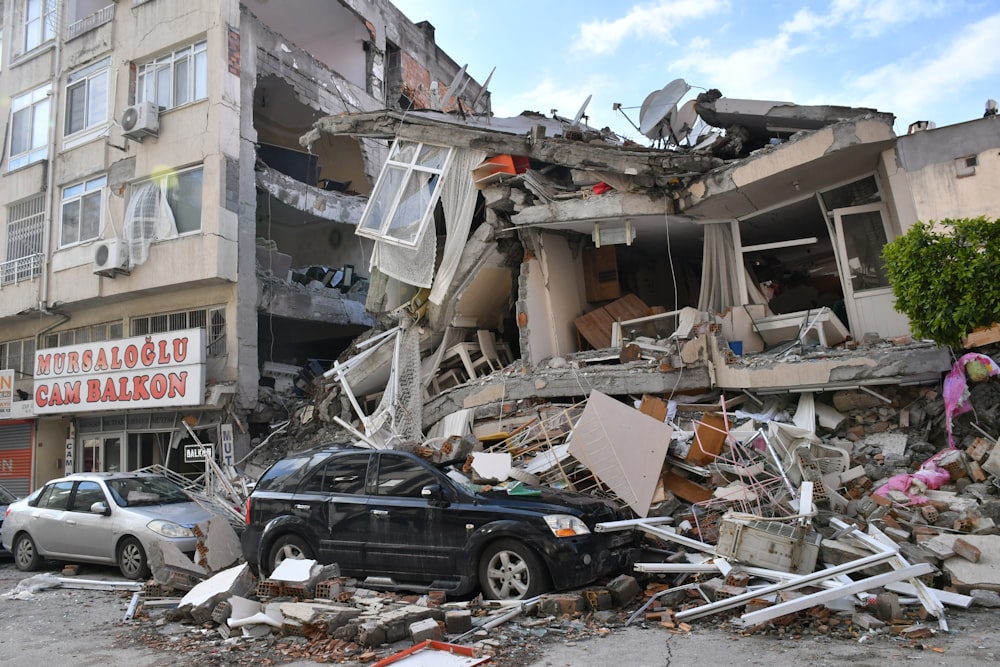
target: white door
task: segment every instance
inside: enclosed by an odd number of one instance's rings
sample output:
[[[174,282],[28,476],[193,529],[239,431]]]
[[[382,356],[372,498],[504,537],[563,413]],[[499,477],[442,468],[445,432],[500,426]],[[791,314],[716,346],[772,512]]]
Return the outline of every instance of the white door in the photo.
[[[855,340],[859,340],[867,333],[875,333],[884,338],[908,333],[910,329],[908,318],[894,309],[895,298],[889,284],[882,256],[882,250],[889,239],[884,205],[877,203],[834,210],[838,250],[837,254],[851,334]]]

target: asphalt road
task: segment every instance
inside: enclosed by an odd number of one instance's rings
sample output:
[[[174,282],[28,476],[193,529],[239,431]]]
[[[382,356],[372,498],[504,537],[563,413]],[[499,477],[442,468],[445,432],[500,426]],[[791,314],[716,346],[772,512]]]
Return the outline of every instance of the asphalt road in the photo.
[[[718,618],[693,621],[690,633],[674,633],[659,627],[621,627],[620,616],[601,627],[591,623],[571,622],[582,632],[566,632],[567,622],[555,621],[527,630],[512,622],[498,627],[489,634],[499,647],[496,667],[575,667],[582,666],[677,667],[704,665],[713,667],[851,664],[855,667],[882,667],[886,665],[995,665],[1000,656],[995,630],[998,611],[982,609],[947,610],[948,631],[919,639],[905,639],[886,633],[849,638],[824,634],[815,630],[741,634],[727,628]],[[0,662],[7,667],[38,667],[49,663],[77,667],[181,667],[283,665],[290,667],[314,667],[315,661],[292,660],[282,652],[282,642],[274,639],[224,641],[215,630],[167,622],[160,611],[123,623],[130,600],[130,593],[59,588],[16,597],[10,594],[30,575],[17,571],[8,558],[0,557]],[[123,581],[114,568],[83,566],[77,578]],[[57,567],[44,571],[51,576],[61,576]],[[381,650],[380,659],[392,652]]]

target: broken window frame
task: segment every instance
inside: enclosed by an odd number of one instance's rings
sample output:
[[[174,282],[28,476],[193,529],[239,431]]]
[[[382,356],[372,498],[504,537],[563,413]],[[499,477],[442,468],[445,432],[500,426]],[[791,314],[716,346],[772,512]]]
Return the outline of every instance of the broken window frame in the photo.
[[[396,139],[391,147],[388,159],[383,167],[357,228],[356,234],[372,239],[408,248],[416,248],[428,225],[433,219],[434,211],[441,194],[441,186],[451,164],[454,151],[450,146],[400,139]],[[400,224],[399,216],[411,212],[408,217],[412,218],[417,206],[421,208],[420,215],[404,226]],[[430,175],[426,186],[419,185],[416,178]],[[400,233],[401,229],[408,233],[404,236]],[[443,159],[439,151],[444,151]]]

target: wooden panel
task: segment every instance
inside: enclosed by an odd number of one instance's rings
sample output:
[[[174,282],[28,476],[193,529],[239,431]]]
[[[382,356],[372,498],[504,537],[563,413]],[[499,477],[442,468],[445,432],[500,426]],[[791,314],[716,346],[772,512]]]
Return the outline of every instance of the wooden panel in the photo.
[[[584,246],[582,254],[586,300],[590,302],[607,301],[621,296],[621,291],[618,273],[615,245],[606,245],[599,248],[592,246]]]
[[[580,335],[596,350],[611,347],[611,331],[613,322],[634,319],[646,316],[649,311],[649,306],[636,296],[628,294],[606,306],[596,309],[577,318],[574,323]]]

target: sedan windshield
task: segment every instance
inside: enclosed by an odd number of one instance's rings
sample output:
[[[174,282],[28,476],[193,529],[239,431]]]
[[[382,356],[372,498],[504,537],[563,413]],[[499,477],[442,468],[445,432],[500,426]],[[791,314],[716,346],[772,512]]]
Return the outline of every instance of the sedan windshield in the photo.
[[[117,504],[122,507],[129,507],[189,502],[190,498],[180,486],[165,477],[127,477],[108,480],[107,484],[112,496]]]

